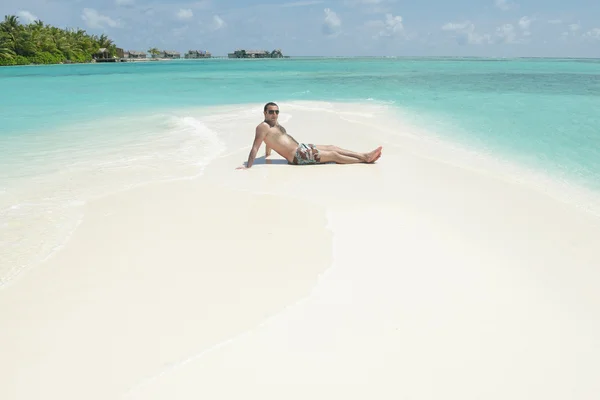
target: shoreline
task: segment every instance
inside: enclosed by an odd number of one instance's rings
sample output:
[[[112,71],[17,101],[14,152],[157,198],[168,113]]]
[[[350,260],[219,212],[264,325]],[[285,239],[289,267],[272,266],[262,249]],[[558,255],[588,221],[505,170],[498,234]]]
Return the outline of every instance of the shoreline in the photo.
[[[173,58],[122,59],[120,62],[128,63],[156,61],[192,61],[216,59],[239,60],[252,60],[257,61],[285,59],[294,59],[298,60],[307,59],[321,59],[325,60],[332,59],[412,59],[435,60],[448,60],[452,61],[469,60],[509,61],[514,60],[540,60],[559,61],[563,60],[568,61],[575,61],[579,60],[592,61],[600,61],[600,57],[569,57],[547,56],[530,57],[530,56],[515,57],[473,56],[447,56],[441,55],[419,56],[410,55],[396,56],[370,55],[359,56],[355,55],[333,56],[324,56],[304,55],[288,56],[277,58],[230,58],[227,56],[213,56],[212,57],[200,58]],[[46,66],[57,65],[75,65],[98,64],[107,64],[118,63],[111,61],[91,61],[87,62],[79,62],[44,64],[2,65],[0,67]]]
[[[405,124],[395,105],[384,102],[369,102],[365,103],[316,101],[279,102],[285,109],[281,116],[282,123],[291,123],[293,132],[301,138],[312,139],[306,132],[316,131],[312,126],[306,127],[302,124],[296,127],[296,120],[309,119],[314,111],[329,115],[335,125],[346,124],[350,131],[360,126],[381,140],[372,142],[374,146],[381,144],[388,148],[392,147],[399,151],[487,176],[491,179],[498,179],[542,194],[588,213],[596,219],[600,216],[600,193],[583,186],[554,180],[546,173],[523,167],[513,162],[500,159],[489,154],[482,154],[466,146],[451,142],[421,128]],[[211,164],[227,169],[219,160],[233,153],[238,153],[240,165],[245,160],[249,147],[248,138],[238,138],[222,132],[252,132],[256,122],[255,116],[260,114],[261,104],[242,103],[205,107],[191,107],[183,109],[169,109],[165,114],[177,119],[188,119],[224,140],[215,159],[209,158],[208,165],[204,162],[202,167],[190,165],[185,175],[168,177],[150,176],[144,180],[120,188],[116,187],[105,193],[96,193],[93,197],[85,196],[72,204],[78,207],[94,198],[101,198],[129,190],[133,188],[163,182],[197,179],[203,175],[205,168],[212,168]],[[39,259],[21,267],[1,268],[0,291],[25,271],[42,263],[62,248],[76,229],[84,213],[73,209],[74,215],[82,215],[70,224],[74,228],[63,238],[59,238],[56,245]],[[83,130],[75,124],[63,128],[75,131]],[[354,138],[357,144],[362,142],[358,136]],[[146,113],[140,113],[138,118],[145,118]],[[223,120],[222,115],[227,115],[230,120]],[[336,132],[343,133],[344,129],[339,127]],[[258,164],[264,163],[259,154]],[[332,137],[332,144],[340,140]],[[11,269],[15,271],[5,275]]]

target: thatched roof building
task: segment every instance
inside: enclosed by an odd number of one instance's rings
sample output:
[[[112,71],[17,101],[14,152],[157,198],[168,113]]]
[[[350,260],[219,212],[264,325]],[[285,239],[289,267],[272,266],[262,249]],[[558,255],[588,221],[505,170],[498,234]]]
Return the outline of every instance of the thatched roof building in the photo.
[[[202,50],[189,50],[184,56],[184,58],[188,59],[205,58],[211,58],[212,56],[210,52]]]
[[[93,58],[98,59],[106,59],[110,58],[110,53],[108,49],[106,48],[100,48],[93,56]]]
[[[124,58],[140,59],[144,59],[147,58],[147,54],[146,52],[138,51],[133,51],[129,50],[131,51],[126,52],[124,56]]]
[[[275,50],[272,52],[265,50],[253,50],[237,49],[232,53],[228,53],[228,58],[282,58],[284,57],[280,49]]]
[[[175,51],[164,50],[166,51],[162,51],[159,55],[160,58],[181,58],[181,54],[179,52]]]

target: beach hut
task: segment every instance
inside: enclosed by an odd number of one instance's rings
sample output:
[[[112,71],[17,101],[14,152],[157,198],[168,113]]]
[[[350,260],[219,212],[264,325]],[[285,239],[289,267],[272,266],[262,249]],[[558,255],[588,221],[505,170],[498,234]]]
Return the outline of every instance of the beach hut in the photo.
[[[126,56],[126,58],[135,59],[146,59],[147,57],[147,56],[146,52],[136,51],[130,51],[132,50],[128,51],[128,56]]]
[[[212,56],[210,52],[202,50],[189,50],[184,56],[184,58],[189,59],[207,58],[211,58]]]
[[[111,56],[110,50],[107,48],[100,48],[96,53],[92,55],[93,59],[93,61],[98,62],[119,62],[120,60],[115,56]]]
[[[252,50],[238,49],[233,52],[234,53],[229,53],[228,56],[230,58],[266,58],[270,57],[270,52],[269,52],[265,50]]]
[[[95,60],[107,59],[111,58],[110,55],[109,50],[106,48],[101,48],[94,54],[93,58],[97,59]]]
[[[171,51],[165,50],[167,51],[162,51],[159,56],[159,58],[173,59],[180,58],[181,58],[181,54],[179,52],[175,51]]]
[[[265,50],[247,50],[246,53],[247,57],[252,58],[265,58],[269,57],[269,52]]]

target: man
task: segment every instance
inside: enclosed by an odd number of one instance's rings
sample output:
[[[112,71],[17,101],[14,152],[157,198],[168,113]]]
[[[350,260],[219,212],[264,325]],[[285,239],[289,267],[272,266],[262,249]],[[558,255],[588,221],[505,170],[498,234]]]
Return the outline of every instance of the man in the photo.
[[[266,147],[265,155],[268,157],[273,149],[290,163],[296,165],[303,165],[333,162],[341,164],[360,163],[372,163],[379,159],[382,150],[381,146],[371,152],[365,153],[359,153],[342,149],[338,147],[330,145],[318,145],[299,143],[287,133],[284,127],[278,124],[279,108],[277,104],[270,102],[264,106],[264,121],[259,124],[256,128],[255,138],[245,166],[238,167],[237,169],[244,169],[251,168],[261,144],[264,140]]]

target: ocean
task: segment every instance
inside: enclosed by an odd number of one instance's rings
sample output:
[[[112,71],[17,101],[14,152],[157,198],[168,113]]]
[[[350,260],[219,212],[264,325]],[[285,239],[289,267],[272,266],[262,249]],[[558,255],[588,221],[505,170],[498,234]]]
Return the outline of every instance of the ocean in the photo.
[[[45,259],[63,245],[81,221],[85,202],[93,198],[153,181],[190,178],[201,174],[203,166],[231,149],[227,138],[242,132],[220,132],[210,128],[197,117],[211,106],[231,106],[232,113],[252,112],[245,106],[274,102],[337,102],[381,105],[432,139],[444,141],[535,173],[542,179],[599,194],[600,188],[600,60],[577,59],[385,58],[295,58],[266,60],[178,60],[161,62],[5,67],[0,70],[0,287],[26,268]],[[218,120],[235,116],[224,113],[204,116]],[[247,132],[249,146],[253,132]],[[291,133],[302,138],[306,133]]]

